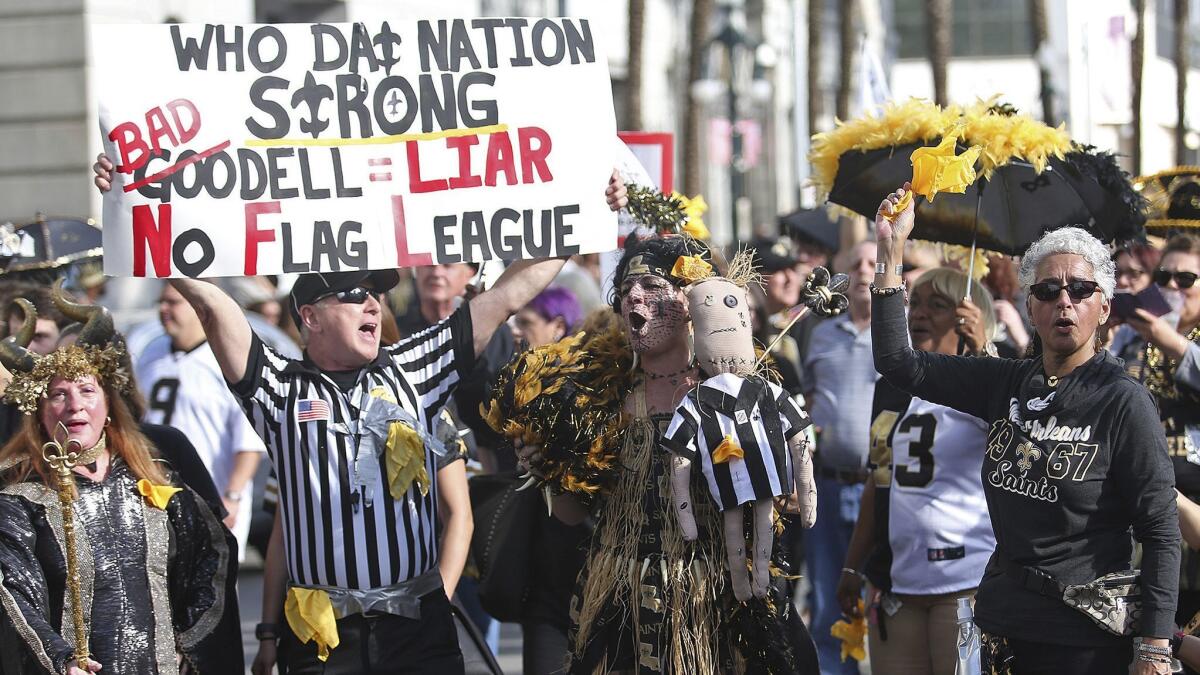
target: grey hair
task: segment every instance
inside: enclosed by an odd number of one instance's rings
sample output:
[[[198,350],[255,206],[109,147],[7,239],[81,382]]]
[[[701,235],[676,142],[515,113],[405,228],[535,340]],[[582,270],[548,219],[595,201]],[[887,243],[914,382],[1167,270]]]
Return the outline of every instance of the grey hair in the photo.
[[[956,305],[962,297],[967,283],[967,274],[951,268],[935,268],[924,273],[914,282],[910,293],[921,287],[928,285],[934,293],[948,299]],[[996,318],[990,292],[979,283],[973,283],[971,289],[971,301],[980,309],[984,326],[986,339],[992,341],[996,336]]]
[[[1115,277],[1116,269],[1107,247],[1087,231],[1077,227],[1064,227],[1047,233],[1035,242],[1025,254],[1021,262],[1018,275],[1020,285],[1026,292],[1035,281],[1035,276],[1040,265],[1047,257],[1057,254],[1073,254],[1082,257],[1093,268],[1093,280],[1097,282],[1106,299],[1112,299],[1115,289]]]

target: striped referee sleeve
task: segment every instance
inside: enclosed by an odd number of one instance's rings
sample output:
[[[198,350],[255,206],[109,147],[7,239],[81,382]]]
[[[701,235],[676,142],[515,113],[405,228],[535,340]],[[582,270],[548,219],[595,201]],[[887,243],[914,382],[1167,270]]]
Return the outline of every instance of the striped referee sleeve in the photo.
[[[795,436],[811,426],[811,420],[790,395],[785,391],[780,390],[775,402],[784,421],[784,436],[789,441]]]
[[[691,461],[695,459],[698,446],[698,435],[699,429],[697,409],[691,395],[685,397],[677,408],[676,413],[664,435],[663,444],[669,451]]]

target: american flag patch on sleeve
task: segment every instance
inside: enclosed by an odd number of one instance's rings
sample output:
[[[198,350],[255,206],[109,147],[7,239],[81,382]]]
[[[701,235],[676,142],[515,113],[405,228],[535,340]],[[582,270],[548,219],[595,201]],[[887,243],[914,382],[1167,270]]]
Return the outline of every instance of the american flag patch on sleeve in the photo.
[[[320,399],[303,399],[298,402],[296,420],[300,423],[329,420],[331,416],[330,409],[327,403]]]

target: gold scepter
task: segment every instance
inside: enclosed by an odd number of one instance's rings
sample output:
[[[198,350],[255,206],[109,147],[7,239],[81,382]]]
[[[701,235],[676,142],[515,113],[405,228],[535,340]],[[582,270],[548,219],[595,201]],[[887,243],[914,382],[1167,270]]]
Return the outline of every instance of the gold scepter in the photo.
[[[74,481],[72,469],[81,463],[81,444],[76,440],[69,438],[69,433],[64,424],[59,422],[55,430],[55,438],[61,430],[62,437],[66,439],[65,445],[54,438],[42,446],[43,458],[55,473],[58,480],[58,493],[62,514],[64,535],[66,548],[67,586],[71,598],[76,639],[74,654],[76,666],[85,671],[89,670],[90,661],[78,572],[77,552],[73,519]]]

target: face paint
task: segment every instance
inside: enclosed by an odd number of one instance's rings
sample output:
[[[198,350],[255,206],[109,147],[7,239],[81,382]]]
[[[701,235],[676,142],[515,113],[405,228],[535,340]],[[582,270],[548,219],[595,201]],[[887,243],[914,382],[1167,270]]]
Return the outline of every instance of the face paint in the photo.
[[[621,313],[626,325],[632,349],[638,353],[649,353],[678,339],[687,326],[688,314],[682,293],[678,288],[663,278],[655,275],[646,274],[626,278],[621,288]]]
[[[708,375],[730,372],[743,375],[751,370],[755,361],[752,333],[746,311],[748,306],[746,290],[723,278],[712,278],[695,284],[688,292],[689,309],[693,324],[697,362]]]

